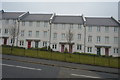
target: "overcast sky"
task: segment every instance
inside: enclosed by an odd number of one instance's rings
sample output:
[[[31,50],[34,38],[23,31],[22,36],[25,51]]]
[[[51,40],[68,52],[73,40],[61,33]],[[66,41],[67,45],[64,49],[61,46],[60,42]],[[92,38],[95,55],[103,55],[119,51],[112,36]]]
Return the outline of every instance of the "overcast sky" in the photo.
[[[80,14],[78,15],[84,14],[84,16],[104,16],[109,17],[107,16],[112,16],[116,19],[118,19],[118,2],[2,2],[2,9],[6,11],[29,11],[31,13],[51,13],[55,12],[57,14]]]

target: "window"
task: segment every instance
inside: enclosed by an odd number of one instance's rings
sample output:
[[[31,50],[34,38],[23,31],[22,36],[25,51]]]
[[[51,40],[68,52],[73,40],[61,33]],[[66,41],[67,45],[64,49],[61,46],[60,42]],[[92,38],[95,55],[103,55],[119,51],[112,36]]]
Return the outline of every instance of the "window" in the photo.
[[[57,29],[57,24],[54,24],[54,29]]]
[[[62,24],[62,28],[64,31],[65,27],[65,24]]]
[[[62,39],[65,39],[65,33],[62,33],[61,36]]]
[[[53,33],[53,38],[56,39],[57,37],[57,33]]]
[[[99,36],[97,36],[97,43],[100,43],[101,39],[101,37]]]
[[[32,31],[29,31],[28,34],[29,37],[33,36],[32,35]]]
[[[12,44],[13,42],[13,38],[12,38],[10,43]]]
[[[8,34],[8,29],[5,29],[5,34]]]
[[[78,24],[78,29],[81,29],[82,28],[80,24]]]
[[[40,26],[40,22],[38,20],[36,23],[37,28],[38,27]]]
[[[29,26],[33,26],[33,22],[31,20],[29,23]]]
[[[20,41],[20,46],[23,46],[24,45],[24,41]]]
[[[44,22],[44,27],[47,27],[48,23],[47,25],[47,22]]]
[[[109,32],[109,27],[107,27],[109,26],[105,27],[105,32]]]
[[[39,42],[40,41],[35,41],[35,48],[38,48]]]
[[[73,24],[70,24],[70,29],[73,29]]]
[[[81,44],[77,44],[77,50],[82,50],[82,45]]]
[[[114,27],[114,32],[118,32],[118,27]]]
[[[87,52],[92,52],[92,47],[88,47],[87,50]]]
[[[107,35],[105,38],[105,43],[109,43],[109,37]]]
[[[47,45],[47,41],[43,41],[43,46],[46,47]]]
[[[22,22],[22,26],[25,26],[25,22],[23,20]]]
[[[47,37],[47,31],[44,31],[44,37]]]
[[[9,20],[7,20],[9,19],[5,20],[5,24],[9,24]]]
[[[92,42],[92,36],[88,36],[88,42]]]
[[[24,30],[21,30],[21,36],[24,36]]]
[[[100,32],[101,31],[101,27],[99,26],[97,26],[97,32]]]
[[[118,48],[114,48],[114,53],[118,53]]]
[[[78,34],[78,40],[81,40],[81,34]]]
[[[1,30],[0,28],[0,32],[1,34]]]
[[[114,37],[114,44],[118,44],[118,37]]]
[[[39,31],[36,31],[36,37],[39,37]]]
[[[91,32],[92,32],[92,26],[88,26],[88,31]]]
[[[53,44],[52,47],[52,49],[57,49],[57,44]]]

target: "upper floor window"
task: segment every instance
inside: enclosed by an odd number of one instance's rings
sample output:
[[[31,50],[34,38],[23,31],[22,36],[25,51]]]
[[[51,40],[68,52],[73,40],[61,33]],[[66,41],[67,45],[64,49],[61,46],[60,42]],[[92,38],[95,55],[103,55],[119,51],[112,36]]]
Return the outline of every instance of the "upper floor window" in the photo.
[[[114,44],[118,44],[118,37],[114,37]]]
[[[81,40],[81,34],[78,34],[78,40]]]
[[[118,27],[114,27],[114,32],[118,32]]]
[[[79,23],[78,25],[78,29],[82,29],[81,25]]]
[[[97,36],[97,43],[100,43],[101,41],[101,37],[99,36]]]
[[[54,29],[57,29],[58,24],[54,24]]]
[[[47,27],[48,25],[48,23],[46,22],[44,22],[44,27]]]
[[[62,24],[62,28],[64,31],[65,27],[65,24]]]
[[[109,32],[109,27],[107,25],[105,28],[105,32]]]
[[[9,19],[7,19],[6,21],[5,19],[5,24],[9,24]]]
[[[32,31],[29,31],[28,34],[29,37],[33,36],[32,35]]]
[[[57,37],[57,33],[53,33],[53,38],[56,39]]]
[[[101,27],[99,26],[97,26],[97,32],[100,32],[101,31]]]
[[[24,30],[21,30],[21,36],[24,36]]]
[[[47,31],[44,31],[44,37],[47,37]]]
[[[38,20],[36,23],[37,28],[38,27],[40,26],[40,22]]]
[[[0,32],[1,34],[1,30],[0,28]]]
[[[70,24],[70,29],[73,29],[73,24]]]
[[[22,21],[22,26],[25,26],[25,21]]]
[[[39,31],[36,31],[36,37],[39,37]]]
[[[91,32],[92,32],[92,26],[88,26],[88,31]]]
[[[82,45],[81,44],[77,44],[77,50],[82,50]]]
[[[92,36],[88,36],[88,42],[92,42]]]
[[[65,33],[62,33],[61,36],[62,39],[65,39]]]
[[[5,34],[8,34],[8,29],[5,29]]]
[[[107,35],[105,38],[105,43],[109,43],[109,37]]]
[[[31,20],[29,23],[29,26],[33,26],[33,22]]]

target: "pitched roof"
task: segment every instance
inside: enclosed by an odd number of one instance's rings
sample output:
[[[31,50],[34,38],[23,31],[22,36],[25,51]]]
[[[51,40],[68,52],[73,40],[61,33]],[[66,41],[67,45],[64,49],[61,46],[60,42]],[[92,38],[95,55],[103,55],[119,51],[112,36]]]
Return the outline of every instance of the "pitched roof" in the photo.
[[[53,14],[28,14],[27,16],[22,19],[22,21],[49,21],[52,15]]]
[[[25,12],[3,12],[2,15],[2,19],[18,19],[20,15],[21,15]]]
[[[58,17],[58,15],[54,17],[52,23],[56,23],[57,25],[57,23],[68,24],[83,24],[83,20],[82,16],[67,16],[69,15],[65,16],[59,15]]]
[[[85,17],[86,21],[86,25],[91,26],[120,26],[120,24],[114,19],[112,17],[108,18],[94,17]]]

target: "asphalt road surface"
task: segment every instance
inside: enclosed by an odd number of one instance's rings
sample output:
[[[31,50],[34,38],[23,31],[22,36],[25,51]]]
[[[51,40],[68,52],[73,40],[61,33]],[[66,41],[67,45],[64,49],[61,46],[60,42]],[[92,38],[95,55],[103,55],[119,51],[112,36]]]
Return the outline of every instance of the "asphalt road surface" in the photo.
[[[2,77],[5,78],[101,78],[99,79],[103,78],[101,79],[106,78],[118,78],[118,74],[113,74],[109,73],[99,72],[84,70],[73,69],[61,67],[53,66],[38,64],[30,63],[26,62],[22,62],[13,60],[4,60],[3,58],[2,63],[2,64],[0,64],[1,65],[2,65]]]

